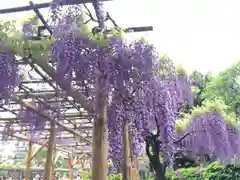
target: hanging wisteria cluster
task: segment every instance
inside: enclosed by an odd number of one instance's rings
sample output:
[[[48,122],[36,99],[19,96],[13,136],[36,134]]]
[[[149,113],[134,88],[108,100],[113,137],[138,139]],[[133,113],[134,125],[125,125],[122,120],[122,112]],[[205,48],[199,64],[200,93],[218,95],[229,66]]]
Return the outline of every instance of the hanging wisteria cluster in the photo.
[[[240,146],[239,131],[237,127],[226,122],[226,121],[222,114],[216,111],[208,111],[210,112],[203,113],[191,119],[191,122],[184,131],[182,131],[177,135],[181,136],[187,132],[191,133],[181,142],[182,147],[196,155],[216,155],[219,159],[221,161],[225,163],[230,163],[232,159],[239,156],[240,150]]]
[[[64,14],[61,8],[61,2],[55,0],[51,8],[54,23],[53,28],[56,32],[52,35],[57,39],[52,45],[52,57],[57,66],[56,71],[59,77],[62,77],[69,86],[71,85],[79,89],[93,105],[97,91],[109,98],[108,117],[110,154],[109,158],[113,160],[116,164],[122,158],[123,152],[123,144],[122,140],[123,132],[123,122],[126,121],[129,126],[129,133],[131,137],[132,155],[137,157],[142,149],[142,145],[146,136],[151,132],[157,128],[159,129],[163,144],[162,148],[166,154],[166,158],[171,158],[173,135],[173,130],[178,108],[185,96],[179,96],[178,88],[182,86],[177,83],[178,79],[174,65],[170,59],[166,58],[159,58],[156,54],[153,46],[142,40],[127,44],[116,35],[102,41],[95,42],[91,36],[82,33],[73,28],[76,24],[76,20],[80,15],[75,8],[69,8]],[[96,84],[100,78],[104,84],[101,89],[97,89]],[[190,92],[184,91],[185,95]],[[103,19],[99,15],[98,19]]]
[[[138,42],[128,45],[124,44],[123,41],[116,37],[109,39],[108,46],[103,46],[98,44],[86,36],[75,36],[74,34],[70,34],[56,41],[52,46],[53,52],[52,54],[57,64],[57,73],[61,76],[65,77],[65,80],[76,85],[88,99],[92,99],[94,102],[96,87],[96,82],[98,78],[102,78],[106,82],[104,87],[100,89],[101,93],[112,99],[109,112],[114,112],[113,119],[117,118],[119,120],[113,120],[121,126],[123,119],[131,117],[120,117],[127,112],[134,112],[134,106],[130,104],[135,102],[136,94],[141,88],[151,81],[153,74],[152,70],[154,57],[154,52],[151,46],[143,42]],[[109,125],[113,122],[109,118]],[[109,127],[109,129],[114,129],[114,127]]]
[[[123,132],[123,122],[127,120],[132,141],[132,155],[137,156],[141,151],[143,142],[145,137],[156,128],[156,123],[160,129],[161,136],[166,146],[163,147],[166,153],[171,155],[171,144],[178,98],[177,91],[177,79],[175,69],[172,61],[167,58],[160,58],[156,55],[154,47],[144,41],[136,41],[130,44],[126,44],[123,40],[115,36],[110,37],[105,43],[97,42],[93,40],[88,36],[83,34],[76,34],[72,29],[67,32],[59,36],[52,46],[52,55],[57,65],[57,72],[59,76],[63,77],[68,84],[77,87],[94,105],[94,101],[96,94],[96,85],[99,78],[104,82],[104,86],[100,89],[101,93],[110,99],[108,110],[109,142],[109,157],[117,164],[122,157],[123,153],[123,144],[122,140]]]
[[[101,88],[101,93],[111,98],[111,100],[108,111],[108,115],[110,155],[109,157],[117,164],[122,157],[123,149],[122,135],[123,131],[123,121],[127,121],[129,125],[129,129],[132,141],[132,151],[133,156],[138,156],[141,151],[144,140],[148,133],[153,131],[157,126],[161,133],[160,135],[163,141],[163,148],[167,158],[171,158],[173,134],[174,130],[174,124],[177,113],[177,106],[180,102],[177,92],[177,82],[176,72],[169,73],[161,76],[160,70],[168,71],[168,68],[159,69],[161,63],[167,63],[170,67],[172,62],[157,57],[152,46],[142,41],[138,41],[128,45],[116,37],[110,38],[108,42],[108,46],[102,46],[93,41],[86,36],[76,36],[70,34],[53,43],[53,56],[58,65],[57,71],[60,76],[64,76],[65,80],[78,86],[88,99],[94,99],[96,88],[96,80],[100,77],[106,81],[105,87]],[[157,69],[160,74],[157,76],[154,74]]]
[[[177,84],[178,94],[180,102],[179,101],[180,105],[181,105],[185,103],[186,103],[190,106],[194,105],[193,104],[193,97],[194,97],[191,87],[191,82],[187,74],[183,73],[177,73]]]
[[[84,22],[83,17],[83,11],[81,7],[81,5],[71,5],[66,8],[63,8],[63,4],[67,2],[66,0],[53,0],[50,7],[50,14],[48,22],[49,27],[52,29],[53,33],[52,35],[55,37],[65,36],[64,35],[64,34],[68,34],[69,32],[78,31],[78,32],[82,30],[82,26]]]
[[[19,86],[21,76],[18,73],[18,68],[16,59],[15,54],[11,51],[0,45],[0,77],[1,81],[0,86],[0,103],[7,103],[14,89]],[[1,44],[1,40],[0,42]]]
[[[35,134],[44,130],[44,127],[46,122],[46,118],[45,118],[38,113],[39,112],[44,113],[48,113],[46,112],[50,109],[47,106],[39,102],[40,103],[36,103],[32,102],[34,103],[30,103],[36,107],[36,110],[29,108],[22,107],[20,112],[19,113],[18,117],[20,121],[20,124],[26,126],[24,127],[29,127],[30,131],[30,135],[32,136],[37,135]]]

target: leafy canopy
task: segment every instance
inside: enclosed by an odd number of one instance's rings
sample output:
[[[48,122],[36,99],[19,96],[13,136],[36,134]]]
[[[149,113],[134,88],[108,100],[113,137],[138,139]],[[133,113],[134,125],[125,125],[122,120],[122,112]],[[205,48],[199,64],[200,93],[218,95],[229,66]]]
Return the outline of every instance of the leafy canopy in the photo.
[[[203,96],[207,99],[212,100],[217,99],[215,98],[221,99],[225,102],[228,107],[228,111],[231,112],[235,111],[235,107],[236,105],[240,100],[240,89],[237,80],[239,78],[240,74],[240,61],[236,63],[232,65],[232,66],[221,72],[208,84],[206,88]]]

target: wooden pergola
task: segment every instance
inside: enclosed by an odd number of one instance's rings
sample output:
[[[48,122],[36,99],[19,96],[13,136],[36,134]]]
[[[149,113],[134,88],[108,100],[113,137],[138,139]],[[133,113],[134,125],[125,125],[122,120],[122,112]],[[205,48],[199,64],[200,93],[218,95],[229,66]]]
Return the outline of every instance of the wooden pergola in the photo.
[[[32,67],[31,72],[36,78],[33,80],[25,80],[21,82],[20,88],[15,90],[14,97],[8,103],[7,105],[0,107],[0,125],[3,129],[0,133],[10,136],[7,138],[3,138],[3,140],[13,140],[18,139],[25,140],[29,140],[29,135],[31,131],[30,126],[22,126],[19,113],[23,107],[29,107],[35,111],[37,111],[37,107],[31,104],[36,103],[43,104],[48,107],[47,113],[41,112],[35,112],[40,116],[42,116],[42,120],[47,121],[44,128],[36,132],[36,135],[31,140],[41,144],[49,139],[50,131],[51,127],[49,122],[57,118],[56,137],[56,141],[57,147],[63,148],[70,153],[79,154],[83,152],[89,152],[92,150],[88,150],[83,146],[87,147],[91,145],[92,117],[82,108],[80,104],[75,102],[65,91],[60,89],[54,80],[37,65],[35,61],[31,61],[24,59],[26,60],[19,60],[19,68],[25,67],[25,70]],[[60,109],[60,115],[57,115],[56,108]],[[46,66],[52,69],[52,64],[50,63]],[[51,114],[51,117],[48,115]]]
[[[2,141],[9,141],[13,140],[22,141],[28,141],[29,145],[27,165],[27,173],[30,168],[30,163],[33,158],[43,147],[47,147],[52,150],[50,160],[54,157],[55,150],[63,152],[71,158],[77,156],[80,158],[85,158],[89,159],[91,152],[92,126],[93,128],[92,119],[92,115],[90,115],[83,109],[79,103],[75,102],[71,96],[59,87],[55,80],[51,77],[33,60],[26,59],[22,60],[20,59],[18,62],[19,69],[24,67],[25,72],[29,73],[26,69],[30,69],[31,73],[34,77],[33,80],[26,78],[16,90],[13,94],[14,94],[8,104],[0,107],[0,122]],[[36,112],[40,116],[42,121],[46,121],[44,128],[38,131],[32,132],[29,126],[23,124],[19,115],[19,113],[23,107],[28,108]],[[46,112],[39,112],[34,104],[37,103],[43,104],[48,107]],[[51,72],[55,73],[52,62],[46,64],[45,68],[51,68]],[[35,152],[33,152],[32,147],[34,143],[42,146]],[[49,169],[51,169],[51,164],[55,161],[50,161]],[[57,108],[60,113],[55,113]]]
[[[13,140],[29,142],[29,148],[26,172],[30,171],[30,162],[34,155],[47,145],[48,149],[48,155],[45,170],[48,176],[43,179],[51,179],[51,175],[50,168],[53,173],[54,167],[54,149],[66,153],[66,154],[76,156],[88,158],[92,151],[92,133],[94,112],[83,94],[80,90],[68,85],[63,79],[57,76],[53,62],[50,60],[27,58],[20,58],[17,61],[19,68],[24,69],[25,75],[25,79],[15,91],[14,94],[8,104],[0,107],[0,133],[4,141],[9,141]],[[42,117],[42,121],[46,121],[44,128],[36,132],[34,136],[29,126],[24,126],[19,117],[19,113],[23,107],[28,108],[32,110]],[[31,1],[30,5],[16,8],[6,9],[0,9],[0,14],[12,13],[30,10],[34,10],[36,14],[45,26],[43,17],[38,9],[49,7],[51,3],[35,4]],[[150,31],[153,29],[150,25],[146,27],[138,27],[126,28],[126,32],[137,32]],[[43,112],[37,111],[36,103],[43,104],[48,107],[47,112]],[[79,1],[73,0],[64,5],[73,4],[94,3],[94,0]],[[32,148],[33,143],[38,144],[43,146],[37,152],[33,153]],[[109,20],[111,20],[114,26],[117,27],[116,22],[107,14]],[[26,179],[27,180],[29,179],[29,175],[27,172]],[[29,74],[35,78],[28,78]],[[60,113],[55,112],[57,108]],[[104,2],[108,0],[100,0]]]

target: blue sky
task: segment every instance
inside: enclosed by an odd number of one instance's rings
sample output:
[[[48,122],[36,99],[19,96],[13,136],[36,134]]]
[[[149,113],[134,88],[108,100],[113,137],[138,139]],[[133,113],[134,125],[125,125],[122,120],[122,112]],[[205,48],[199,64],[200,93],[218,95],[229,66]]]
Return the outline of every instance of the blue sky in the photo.
[[[189,71],[195,69],[205,72],[210,71],[216,73],[240,59],[240,53],[239,49],[240,45],[240,0],[223,0],[219,1],[215,0],[157,0],[114,0],[111,2],[105,3],[105,10],[109,12],[119,25],[123,27],[151,25],[154,26],[154,32],[142,33],[128,35],[128,38],[133,39],[142,36],[146,37],[150,42],[155,44],[159,53],[162,55],[167,55],[174,60],[176,64],[181,64]],[[28,4],[29,0],[2,0],[1,4],[1,8],[13,7]],[[21,18],[32,13],[20,13],[5,15],[0,15],[0,20],[12,18]],[[36,3],[43,2],[49,2],[45,0],[32,0]]]

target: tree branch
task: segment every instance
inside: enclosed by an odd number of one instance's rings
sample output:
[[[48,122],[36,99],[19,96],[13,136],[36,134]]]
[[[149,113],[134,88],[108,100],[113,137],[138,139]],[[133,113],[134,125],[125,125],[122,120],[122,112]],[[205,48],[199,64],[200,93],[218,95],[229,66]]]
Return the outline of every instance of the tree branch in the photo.
[[[87,22],[91,21],[91,20],[95,22],[99,22],[95,19],[94,18],[91,12],[85,3],[83,4],[84,8],[88,11],[83,13],[87,14],[86,15],[90,17],[90,18]],[[83,24],[88,24],[86,22]]]
[[[188,136],[197,131],[191,131],[193,132],[189,132],[185,134],[179,139],[173,142],[176,144],[180,143],[180,142]]]
[[[157,132],[156,136],[159,136],[160,134],[160,128],[157,121],[157,117],[156,116],[154,117],[157,128]]]

